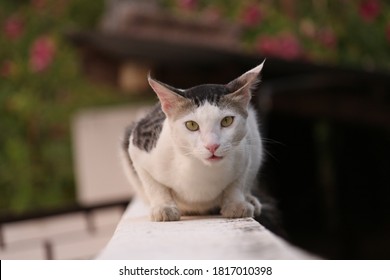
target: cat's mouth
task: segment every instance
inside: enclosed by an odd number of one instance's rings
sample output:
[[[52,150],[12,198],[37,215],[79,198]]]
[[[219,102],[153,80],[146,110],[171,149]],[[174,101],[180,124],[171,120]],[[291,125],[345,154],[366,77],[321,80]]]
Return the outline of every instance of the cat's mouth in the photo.
[[[216,162],[221,160],[224,158],[221,156],[217,156],[213,154],[213,155],[206,159],[211,162]]]

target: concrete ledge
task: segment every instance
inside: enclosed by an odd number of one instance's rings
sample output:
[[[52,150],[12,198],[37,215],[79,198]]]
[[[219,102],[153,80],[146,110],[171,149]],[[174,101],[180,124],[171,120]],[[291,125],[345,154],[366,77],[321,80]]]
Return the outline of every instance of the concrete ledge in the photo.
[[[136,198],[130,205],[121,219],[111,240],[98,257],[98,259],[136,259],[140,260],[153,259],[269,259],[313,259],[317,258],[291,245],[266,229],[254,220],[250,218],[238,219],[226,219],[219,216],[200,216],[182,217],[182,221],[174,222],[151,222],[148,218],[148,207]]]

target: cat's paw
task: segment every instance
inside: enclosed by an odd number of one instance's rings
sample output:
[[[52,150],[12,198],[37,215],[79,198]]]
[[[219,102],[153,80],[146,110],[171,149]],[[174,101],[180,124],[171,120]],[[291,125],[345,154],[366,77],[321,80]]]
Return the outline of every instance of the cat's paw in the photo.
[[[239,202],[231,202],[226,204],[222,206],[221,211],[222,216],[226,218],[238,218],[253,217],[254,215],[255,207],[251,204],[245,201],[241,201]]]
[[[152,208],[151,213],[151,220],[154,221],[159,222],[164,221],[176,221],[180,220],[180,216],[181,216],[179,209],[175,206],[157,206]]]
[[[254,214],[255,216],[259,216],[261,213],[262,206],[260,202],[255,196],[251,195],[247,195],[246,198],[247,201],[254,206]]]

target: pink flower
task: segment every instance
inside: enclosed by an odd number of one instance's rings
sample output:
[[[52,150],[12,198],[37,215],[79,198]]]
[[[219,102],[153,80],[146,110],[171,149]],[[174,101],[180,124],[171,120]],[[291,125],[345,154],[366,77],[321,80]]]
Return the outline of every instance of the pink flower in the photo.
[[[54,58],[55,52],[56,50],[54,41],[50,38],[46,36],[42,36],[35,40],[30,50],[30,58],[29,62],[30,68],[32,72],[41,72],[47,69],[51,64]]]
[[[198,5],[198,1],[196,0],[178,0],[178,6],[183,9],[190,10],[195,10]]]
[[[258,50],[262,55],[269,56],[278,56],[278,41],[276,37],[267,36],[263,36],[258,39],[258,41],[257,46]]]
[[[24,24],[21,18],[17,16],[10,16],[5,22],[3,28],[5,34],[7,38],[12,39],[10,40],[15,40],[21,37],[24,31]]]
[[[300,57],[302,53],[301,47],[297,38],[291,34],[287,34],[282,36],[279,38],[279,48],[278,46],[279,51],[279,55],[283,58],[289,60],[296,59]]]
[[[262,19],[262,12],[259,7],[259,6],[254,4],[249,6],[248,6],[242,11],[241,18],[242,23],[246,26],[254,26],[260,23]]]
[[[296,59],[302,57],[302,49],[300,45],[298,40],[291,34],[285,34],[276,37],[264,36],[260,37],[258,41],[258,49],[261,54],[266,56],[270,56],[279,57],[287,60],[291,60]]]
[[[379,15],[380,11],[380,4],[379,0],[364,0],[360,2],[359,9],[359,13],[363,20],[367,22],[371,22]]]

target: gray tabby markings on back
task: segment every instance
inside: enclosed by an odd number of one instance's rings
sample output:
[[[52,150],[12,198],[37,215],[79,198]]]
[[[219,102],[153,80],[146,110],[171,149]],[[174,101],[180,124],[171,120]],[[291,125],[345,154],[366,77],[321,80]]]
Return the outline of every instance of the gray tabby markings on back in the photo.
[[[161,108],[160,102],[158,103],[147,116],[140,120],[135,126],[132,132],[133,136],[133,144],[140,149],[149,152],[156,146],[160,134],[162,129],[163,123],[166,117]]]

